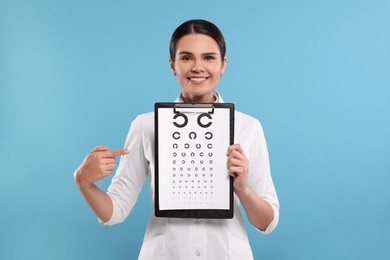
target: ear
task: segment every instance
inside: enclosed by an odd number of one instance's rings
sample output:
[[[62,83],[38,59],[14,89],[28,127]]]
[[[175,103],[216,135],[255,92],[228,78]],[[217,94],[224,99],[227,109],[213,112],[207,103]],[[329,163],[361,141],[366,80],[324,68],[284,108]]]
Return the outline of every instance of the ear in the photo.
[[[221,76],[223,74],[226,68],[227,62],[227,57],[225,56],[222,62],[221,69]]]
[[[173,71],[174,76],[176,76],[175,67],[174,62],[170,56],[169,61],[170,66],[172,73]]]

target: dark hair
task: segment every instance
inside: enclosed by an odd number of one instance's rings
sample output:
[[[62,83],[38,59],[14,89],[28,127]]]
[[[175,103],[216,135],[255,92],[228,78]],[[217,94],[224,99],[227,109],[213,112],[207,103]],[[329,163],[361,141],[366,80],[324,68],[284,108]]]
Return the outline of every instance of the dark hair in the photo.
[[[176,50],[178,41],[183,37],[190,34],[203,34],[208,36],[214,39],[217,43],[219,47],[221,54],[221,60],[223,60],[225,56],[226,52],[226,46],[224,38],[222,33],[217,26],[210,22],[205,20],[198,19],[196,20],[189,20],[181,24],[174,32],[171,38],[170,45],[170,56],[173,61],[175,60]]]

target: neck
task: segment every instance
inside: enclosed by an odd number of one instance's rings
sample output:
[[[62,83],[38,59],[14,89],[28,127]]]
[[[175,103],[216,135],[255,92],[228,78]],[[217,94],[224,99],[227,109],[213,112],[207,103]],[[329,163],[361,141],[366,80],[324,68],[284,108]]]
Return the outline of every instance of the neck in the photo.
[[[181,95],[181,97],[184,103],[215,103],[216,99],[216,98],[213,93],[209,96],[205,97],[206,96],[192,96],[194,97],[183,96],[183,92]]]

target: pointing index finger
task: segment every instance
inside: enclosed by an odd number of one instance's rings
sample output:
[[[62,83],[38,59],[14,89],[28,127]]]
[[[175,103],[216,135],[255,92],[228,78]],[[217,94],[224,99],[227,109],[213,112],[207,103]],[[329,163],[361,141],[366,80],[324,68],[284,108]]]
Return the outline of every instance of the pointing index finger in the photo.
[[[124,155],[129,153],[128,149],[119,149],[115,150],[111,150],[103,153],[103,156],[106,157],[114,157],[120,155]]]

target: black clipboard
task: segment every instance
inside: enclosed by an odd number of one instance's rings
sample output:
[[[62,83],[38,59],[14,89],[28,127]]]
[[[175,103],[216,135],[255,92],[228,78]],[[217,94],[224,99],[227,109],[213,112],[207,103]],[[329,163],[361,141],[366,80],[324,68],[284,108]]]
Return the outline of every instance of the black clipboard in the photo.
[[[194,104],[178,103],[155,103],[155,217],[228,219],[233,217],[233,178],[228,175],[226,164],[227,159],[226,154],[229,145],[234,144],[234,103],[198,103]]]

